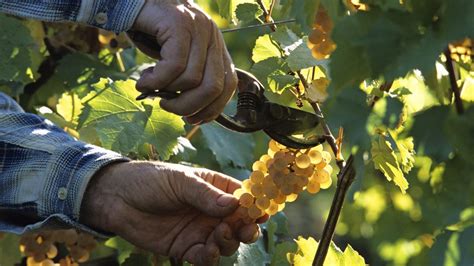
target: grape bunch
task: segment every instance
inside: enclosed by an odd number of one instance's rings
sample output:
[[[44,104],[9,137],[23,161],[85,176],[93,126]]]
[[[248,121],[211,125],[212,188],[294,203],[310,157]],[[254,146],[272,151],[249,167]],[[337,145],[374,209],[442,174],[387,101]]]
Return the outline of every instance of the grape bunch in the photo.
[[[299,193],[305,190],[312,194],[318,193],[321,189],[325,189],[331,186],[332,181],[331,176],[333,170],[330,164],[331,156],[329,152],[323,150],[322,145],[309,149],[303,150],[290,149],[271,139],[267,154],[261,156],[259,160],[254,163],[252,167],[253,171],[248,179],[242,182],[242,187],[234,191],[234,196],[239,198],[240,206],[247,214],[250,219],[255,220],[267,214],[271,216],[284,209],[286,202],[292,202],[296,200]]]
[[[312,26],[312,31],[309,35],[307,45],[312,50],[312,54],[315,59],[321,60],[329,57],[330,54],[336,49],[336,45],[332,40],[330,36],[331,32],[333,28],[333,23],[331,19],[324,8],[320,7],[316,15],[315,20]]]
[[[468,38],[465,38],[465,39],[449,44],[449,48],[451,55],[451,57],[454,61],[467,63],[471,61],[472,61],[472,57],[474,56],[474,50],[473,43],[472,39]]]
[[[46,231],[38,233],[26,234],[21,237],[20,242],[20,251],[27,256],[27,266],[42,266],[57,265],[53,260],[59,261],[59,266],[76,266],[88,260],[90,256],[90,252],[97,246],[97,242],[92,235],[84,233],[79,233],[73,229],[68,230]],[[58,245],[64,245],[69,252],[69,255],[63,258],[58,259]]]

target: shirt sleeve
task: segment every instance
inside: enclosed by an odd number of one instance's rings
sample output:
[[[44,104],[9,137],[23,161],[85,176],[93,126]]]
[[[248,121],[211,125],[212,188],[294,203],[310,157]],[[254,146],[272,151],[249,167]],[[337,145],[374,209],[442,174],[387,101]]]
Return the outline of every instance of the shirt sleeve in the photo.
[[[19,234],[39,229],[55,229],[73,227],[103,237],[108,237],[79,223],[80,209],[83,196],[90,179],[99,169],[113,162],[129,161],[129,159],[111,151],[75,140],[61,129],[53,125],[50,121],[33,114],[26,113],[9,97],[4,94],[0,93],[0,231],[4,231]]]
[[[137,16],[144,4],[146,0],[56,0],[42,1],[20,0],[0,0],[0,12],[6,13],[22,17],[46,21],[70,21],[82,23],[119,33],[128,30],[132,27]]]

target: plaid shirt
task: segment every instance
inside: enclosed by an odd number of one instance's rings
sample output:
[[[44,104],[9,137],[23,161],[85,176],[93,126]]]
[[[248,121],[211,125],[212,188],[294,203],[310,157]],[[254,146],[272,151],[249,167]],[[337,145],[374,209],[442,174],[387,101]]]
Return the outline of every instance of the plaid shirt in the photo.
[[[146,0],[50,0],[46,1],[42,0],[0,0],[0,12],[6,13],[22,17],[36,19],[46,21],[70,21],[82,23],[112,31],[119,32],[125,31],[131,28],[135,20],[145,1]]]
[[[73,227],[93,233],[99,236],[104,236],[79,223],[81,201],[90,178],[102,167],[112,162],[119,161],[127,161],[128,159],[120,155],[93,145],[87,144],[76,140],[50,122],[36,115],[24,112],[14,100],[4,94],[0,93],[0,230],[19,234],[33,230],[50,228]]]

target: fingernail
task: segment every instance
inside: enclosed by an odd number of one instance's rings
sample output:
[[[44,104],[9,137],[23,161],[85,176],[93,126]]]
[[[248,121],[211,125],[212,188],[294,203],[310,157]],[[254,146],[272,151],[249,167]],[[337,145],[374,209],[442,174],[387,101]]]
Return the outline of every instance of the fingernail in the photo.
[[[221,195],[217,200],[217,204],[222,207],[226,207],[234,201],[235,199],[234,197],[230,195],[224,194],[225,195]]]

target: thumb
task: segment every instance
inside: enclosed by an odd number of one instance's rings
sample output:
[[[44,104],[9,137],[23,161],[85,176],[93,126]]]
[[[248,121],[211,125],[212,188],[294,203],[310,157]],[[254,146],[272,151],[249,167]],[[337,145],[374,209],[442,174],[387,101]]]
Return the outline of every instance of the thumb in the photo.
[[[206,182],[200,178],[190,178],[190,184],[186,184],[185,193],[186,194],[184,198],[187,203],[201,211],[211,216],[219,217],[223,217],[229,215],[237,209],[238,205],[238,200],[231,194],[229,194],[217,188],[211,184]]]

